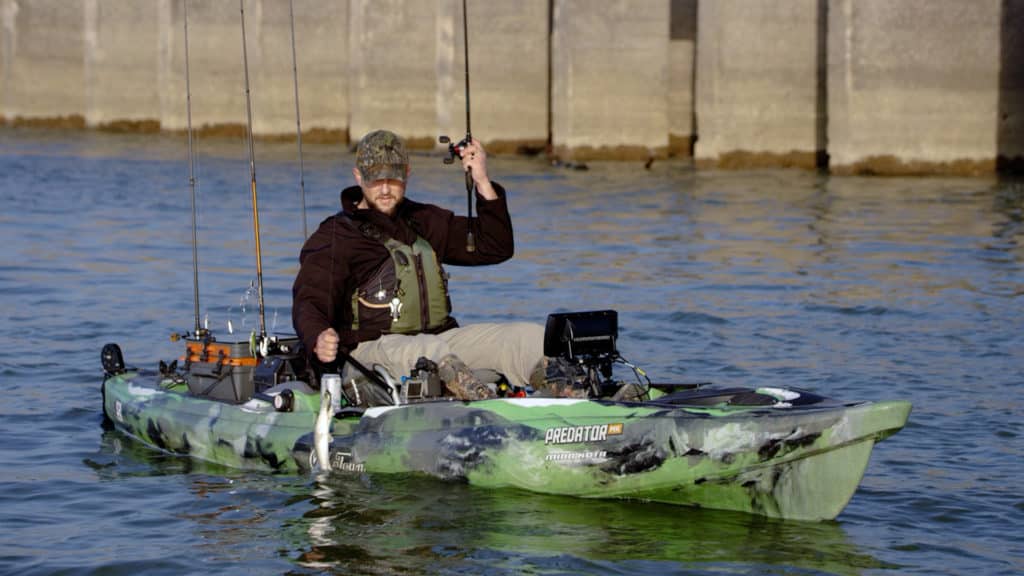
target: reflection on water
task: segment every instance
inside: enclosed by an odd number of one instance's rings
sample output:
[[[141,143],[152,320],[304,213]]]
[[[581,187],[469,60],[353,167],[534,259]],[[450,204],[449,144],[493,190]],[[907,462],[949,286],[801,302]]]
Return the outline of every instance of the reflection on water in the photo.
[[[894,568],[853,544],[839,523],[784,522],[742,514],[621,501],[586,500],[533,494],[512,490],[487,490],[415,476],[336,476],[318,479],[248,475],[174,456],[160,455],[111,431],[105,434],[106,456],[125,463],[97,467],[97,474],[108,481],[155,472],[191,495],[173,515],[189,524],[202,553],[226,562],[250,552],[264,539],[280,540],[277,551],[304,568],[349,573],[421,572],[428,565],[432,573],[474,573],[517,574],[528,568],[559,573],[610,573],[659,574],[685,567],[688,573],[749,573],[751,569],[770,571],[775,567],[838,574],[860,574],[864,569]]]
[[[509,490],[485,491],[458,484],[447,484],[418,478],[331,481],[317,486],[312,503],[317,507],[304,515],[310,530],[309,548],[299,559],[314,555],[319,561],[347,569],[363,566],[370,559],[381,572],[414,568],[424,560],[440,571],[458,571],[476,565],[480,570],[498,568],[511,574],[527,564],[576,571],[626,570],[631,560],[641,558],[649,565],[636,571],[648,573],[670,565],[722,565],[755,563],[765,568],[776,565],[842,573],[856,573],[858,569],[885,567],[877,559],[856,550],[836,523],[774,522],[742,515],[615,501],[592,501],[527,494]],[[413,493],[415,497],[393,498],[390,492]]]
[[[493,158],[491,172],[507,187],[516,230],[516,258],[497,267],[450,268],[455,313],[462,322],[544,319],[551,311],[612,308],[620,311],[620,350],[658,380],[708,380],[727,385],[795,385],[845,399],[909,399],[916,407],[906,430],[876,447],[860,489],[837,522],[814,524],[771,521],[751,516],[623,502],[598,502],[478,489],[414,477],[312,478],[245,473],[154,452],[116,433],[101,431],[98,351],[105,342],[120,342],[129,364],[149,370],[181,353],[166,335],[193,327],[191,240],[186,151],[181,139],[0,129],[0,320],[4,320],[0,373],[6,394],[0,417],[0,524],[0,572],[209,573],[461,573],[530,574],[623,573],[1023,573],[1024,549],[1007,528],[1024,524],[1020,462],[1024,461],[1024,319],[1024,187],[1020,181],[989,179],[877,179],[782,171],[696,172],[684,164],[592,164],[589,171],[566,171],[526,158]],[[230,320],[237,336],[255,327],[253,236],[245,142],[197,142],[201,315],[223,335]],[[257,143],[266,311],[270,332],[289,331],[291,287],[303,238],[294,146]],[[310,227],[337,209],[339,187],[349,182],[352,156],[340,147],[310,147],[305,163]],[[410,197],[465,210],[460,175],[432,155],[414,155]]]

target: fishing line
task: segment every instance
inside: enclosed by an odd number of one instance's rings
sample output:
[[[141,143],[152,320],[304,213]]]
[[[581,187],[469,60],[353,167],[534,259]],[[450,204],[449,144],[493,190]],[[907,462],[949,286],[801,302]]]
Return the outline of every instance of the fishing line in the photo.
[[[241,19],[243,58],[247,119],[247,139],[250,167],[251,198],[252,202],[257,274],[259,330],[260,343],[263,344],[266,340],[266,334],[264,312],[264,299],[259,217],[255,168],[251,98],[248,68],[245,23],[244,0],[239,0]]]
[[[194,168],[193,133],[191,111],[190,71],[189,43],[188,38],[188,0],[183,0],[184,14],[184,37],[187,113],[188,152],[189,158],[189,181],[191,201],[192,223],[193,284],[194,290],[194,333],[197,338],[201,335],[198,272],[197,226],[197,209]]]
[[[472,143],[472,139],[470,125],[470,82],[469,67],[468,44],[468,23],[467,0],[463,0],[464,55],[465,90],[466,112],[466,143]],[[475,252],[475,241],[472,231],[473,201],[473,191],[474,185],[472,177],[471,170],[467,170],[466,175],[468,226],[467,233],[467,252]]]
[[[308,239],[308,234],[306,210],[306,203],[304,185],[304,170],[302,148],[302,143],[299,98],[297,67],[296,44],[296,40],[294,20],[293,0],[289,0],[293,70],[295,102],[295,109],[298,153],[300,172],[300,194],[302,206],[303,240]]]

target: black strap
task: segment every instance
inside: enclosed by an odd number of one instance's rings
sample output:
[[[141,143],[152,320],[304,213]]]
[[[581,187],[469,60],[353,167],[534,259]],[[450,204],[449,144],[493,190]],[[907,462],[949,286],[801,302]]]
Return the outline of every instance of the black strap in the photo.
[[[365,237],[369,239],[380,243],[386,246],[387,240],[393,239],[399,242],[402,241],[386,233],[373,223],[368,221],[362,221],[356,222],[347,214],[343,211],[338,213],[337,218],[352,228],[358,231]],[[403,220],[412,230],[417,237],[422,237],[416,224],[410,217]]]

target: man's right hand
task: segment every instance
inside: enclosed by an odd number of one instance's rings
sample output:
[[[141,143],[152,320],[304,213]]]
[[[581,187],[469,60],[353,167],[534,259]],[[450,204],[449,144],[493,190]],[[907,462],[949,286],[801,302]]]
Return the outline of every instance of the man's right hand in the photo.
[[[319,334],[314,348],[314,352],[321,363],[327,364],[336,361],[338,346],[340,340],[337,332],[332,328],[327,328]]]

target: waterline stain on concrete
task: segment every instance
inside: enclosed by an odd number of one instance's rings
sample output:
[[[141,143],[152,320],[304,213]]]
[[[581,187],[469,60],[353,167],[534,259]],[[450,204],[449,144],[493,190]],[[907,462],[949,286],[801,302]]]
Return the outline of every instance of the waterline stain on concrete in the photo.
[[[532,156],[545,152],[548,146],[548,141],[541,139],[497,139],[485,141],[485,147],[489,154],[518,154]]]
[[[716,158],[704,158],[696,160],[696,167],[701,168],[714,168],[732,170],[771,168],[794,168],[812,170],[821,167],[827,162],[822,153],[810,151],[802,151],[792,150],[784,153],[764,152],[755,152],[744,150],[735,150],[720,155]]]
[[[670,157],[679,157],[692,158],[694,153],[694,147],[696,140],[696,136],[692,135],[679,135],[670,133],[668,151]]]
[[[161,132],[161,123],[157,120],[119,120],[98,124],[97,129],[104,132],[119,133],[138,133],[149,134]]]
[[[80,115],[70,115],[66,116],[42,117],[26,117],[16,116],[12,118],[7,118],[3,124],[15,127],[46,128],[69,129],[82,129],[86,128],[86,123],[84,117]]]
[[[964,159],[947,162],[909,161],[901,160],[891,155],[879,155],[869,157],[851,164],[830,166],[830,173],[838,175],[916,176],[942,175],[951,176],[977,176],[995,173],[997,167],[997,159],[976,160]]]

